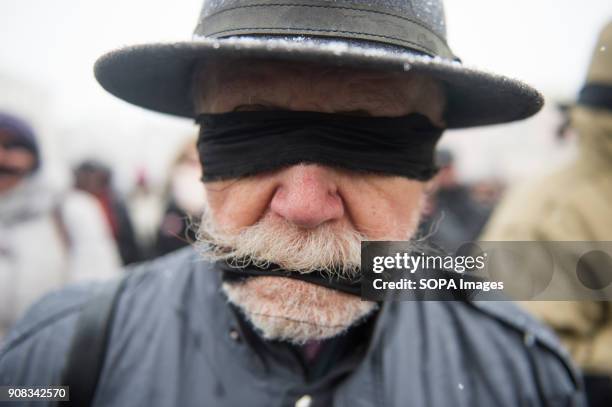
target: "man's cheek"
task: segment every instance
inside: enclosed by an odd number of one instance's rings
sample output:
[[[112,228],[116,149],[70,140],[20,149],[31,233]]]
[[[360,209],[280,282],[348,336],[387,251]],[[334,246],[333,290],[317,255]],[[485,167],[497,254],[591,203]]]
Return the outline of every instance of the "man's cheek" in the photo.
[[[241,227],[249,225],[245,218],[248,219],[248,213],[252,211],[251,207],[246,202],[242,205],[237,205],[241,200],[233,195],[231,191],[221,190],[207,189],[207,209],[214,224],[226,233],[235,233],[239,231]]]

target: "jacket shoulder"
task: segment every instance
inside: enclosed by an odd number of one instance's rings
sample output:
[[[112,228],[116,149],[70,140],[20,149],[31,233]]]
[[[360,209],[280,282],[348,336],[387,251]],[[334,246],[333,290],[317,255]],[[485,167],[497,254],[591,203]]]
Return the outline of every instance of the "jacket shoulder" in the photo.
[[[516,346],[516,353],[526,354],[535,376],[536,384],[546,389],[545,393],[565,393],[580,401],[582,386],[581,377],[571,360],[568,352],[563,347],[554,333],[539,321],[511,301],[473,301],[467,305],[483,316],[495,322],[500,328],[503,333],[517,337]]]
[[[485,317],[490,318],[498,322],[507,330],[513,331],[523,336],[527,345],[535,341],[535,342],[567,358],[568,354],[561,345],[554,333],[529,314],[514,303],[510,301],[473,301],[468,303],[470,307],[474,309]]]
[[[186,247],[147,262],[141,263],[130,268],[127,272],[127,277],[121,297],[118,304],[118,313],[120,318],[129,318],[138,313],[133,311],[134,307],[146,314],[146,309],[166,307],[181,300],[186,286],[188,286],[195,270],[206,267],[209,263],[202,260],[197,254],[193,247]]]
[[[71,285],[47,295],[33,305],[13,328],[0,347],[0,384],[27,385],[58,384],[69,351],[70,345],[80,313],[85,306],[96,294],[114,283],[114,279],[103,282],[85,283]],[[195,263],[195,253],[191,249],[175,252],[152,261],[126,268],[124,288],[119,299],[119,302],[160,304],[160,291],[172,285],[173,280],[181,279],[181,271],[186,269],[185,265]],[[127,307],[119,307],[117,313],[128,314]],[[115,315],[115,318],[126,318],[126,315]]]
[[[76,284],[46,295],[31,307],[15,325],[5,339],[0,347],[0,385],[28,385],[59,384],[60,374],[79,313],[101,283]]]
[[[400,310],[393,321],[398,321],[392,329],[397,330],[393,340],[401,348],[405,345],[407,337],[414,336],[415,330],[423,336],[415,341],[417,350],[402,350],[404,357],[425,361],[435,373],[439,383],[447,383],[450,391],[456,389],[457,383],[469,377],[471,391],[483,400],[479,405],[563,405],[580,406],[585,405],[581,379],[553,334],[536,320],[510,301],[409,301],[396,303]]]

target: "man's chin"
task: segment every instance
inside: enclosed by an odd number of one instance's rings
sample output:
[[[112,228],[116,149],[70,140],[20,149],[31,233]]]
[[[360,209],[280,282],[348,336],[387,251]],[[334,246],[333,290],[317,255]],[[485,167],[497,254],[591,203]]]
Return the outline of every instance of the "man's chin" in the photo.
[[[362,300],[355,296],[291,278],[262,276],[248,279],[242,282],[224,283],[222,288],[231,303],[238,307],[261,335],[265,339],[286,341],[296,344],[303,344],[309,341],[327,339],[338,335],[362,321],[378,307],[376,303]]]

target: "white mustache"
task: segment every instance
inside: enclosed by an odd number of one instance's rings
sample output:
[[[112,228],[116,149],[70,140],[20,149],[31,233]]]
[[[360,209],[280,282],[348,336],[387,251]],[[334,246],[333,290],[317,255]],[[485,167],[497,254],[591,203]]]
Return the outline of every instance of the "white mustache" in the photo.
[[[239,260],[241,265],[250,264],[265,267],[272,263],[285,269],[304,273],[320,271],[348,278],[353,277],[359,272],[361,257],[361,240],[367,240],[366,236],[351,228],[344,226],[325,224],[311,230],[304,230],[285,220],[265,216],[255,225],[247,227],[235,234],[224,233],[217,228],[209,214],[205,212],[198,230],[196,247],[205,258],[212,260]]]

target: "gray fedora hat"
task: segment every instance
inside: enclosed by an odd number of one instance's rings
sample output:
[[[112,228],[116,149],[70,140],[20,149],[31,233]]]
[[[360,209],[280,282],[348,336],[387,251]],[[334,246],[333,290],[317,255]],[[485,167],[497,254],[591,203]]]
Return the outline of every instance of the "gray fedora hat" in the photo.
[[[393,71],[413,71],[431,75],[445,83],[448,96],[446,118],[449,129],[508,122],[528,117],[539,111],[543,104],[543,98],[536,90],[519,81],[462,65],[447,45],[444,13],[442,0],[205,0],[192,40],[178,43],[159,43],[129,46],[104,54],[95,64],[95,77],[107,91],[130,103],[155,111],[191,118],[195,116],[191,87],[195,69],[202,60],[227,57],[253,57],[294,60]]]

